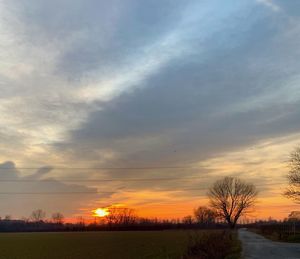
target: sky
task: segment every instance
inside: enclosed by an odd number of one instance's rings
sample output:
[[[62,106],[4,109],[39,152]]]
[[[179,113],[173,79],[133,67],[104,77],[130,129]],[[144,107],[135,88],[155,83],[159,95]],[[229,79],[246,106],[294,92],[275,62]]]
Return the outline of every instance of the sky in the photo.
[[[300,2],[292,0],[247,0],[243,1],[199,0],[148,1],[130,0],[97,1],[91,0],[15,1],[0,1],[0,216],[28,217],[33,209],[42,208],[49,215],[58,210],[71,219],[81,215],[89,217],[93,208],[115,205],[135,208],[140,216],[178,218],[192,213],[197,206],[207,205],[207,188],[215,181],[225,176],[235,176],[255,184],[260,191],[255,210],[249,218],[285,218],[292,210],[300,210],[299,206],[281,195],[286,186],[287,162],[290,153],[300,142],[300,44]]]

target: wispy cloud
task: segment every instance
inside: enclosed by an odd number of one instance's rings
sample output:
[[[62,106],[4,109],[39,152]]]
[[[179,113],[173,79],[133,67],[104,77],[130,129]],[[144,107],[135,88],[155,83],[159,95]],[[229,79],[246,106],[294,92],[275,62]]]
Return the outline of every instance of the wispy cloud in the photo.
[[[271,9],[272,11],[277,12],[281,10],[281,8],[276,4],[275,4],[273,0],[256,0],[258,3],[263,5]]]

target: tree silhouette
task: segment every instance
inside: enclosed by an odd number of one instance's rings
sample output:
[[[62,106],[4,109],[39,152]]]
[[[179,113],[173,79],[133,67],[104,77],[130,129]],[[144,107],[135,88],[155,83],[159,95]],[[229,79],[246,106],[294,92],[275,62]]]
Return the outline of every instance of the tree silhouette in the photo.
[[[217,215],[216,211],[204,206],[201,206],[194,210],[194,215],[198,223],[203,224],[210,224],[214,223],[217,217]]]
[[[289,186],[285,192],[284,193],[287,197],[292,199],[296,201],[298,203],[300,203],[300,147],[298,147],[291,153],[289,162],[290,170],[287,177],[289,181]]]
[[[216,181],[210,189],[208,195],[210,202],[211,207],[215,209],[220,217],[224,219],[228,224],[230,228],[234,228],[238,220],[243,214],[247,213],[249,208],[252,207],[256,199],[257,193],[255,186],[252,184],[247,183],[237,178],[231,177],[226,177],[221,180]]]
[[[64,220],[64,215],[62,213],[58,212],[54,213],[52,215],[52,221],[56,224],[62,224]]]
[[[189,216],[185,216],[182,220],[182,223],[188,225],[194,224],[193,223],[194,221],[192,216],[191,215],[187,215]]]
[[[46,217],[46,213],[43,210],[39,209],[36,210],[31,213],[31,217],[30,218],[35,222],[39,222],[44,221],[42,220]]]
[[[106,217],[105,215],[106,222],[110,225],[128,225],[133,224],[136,222],[137,218],[137,216],[134,210],[129,208],[110,207],[108,211],[109,211],[109,213]]]

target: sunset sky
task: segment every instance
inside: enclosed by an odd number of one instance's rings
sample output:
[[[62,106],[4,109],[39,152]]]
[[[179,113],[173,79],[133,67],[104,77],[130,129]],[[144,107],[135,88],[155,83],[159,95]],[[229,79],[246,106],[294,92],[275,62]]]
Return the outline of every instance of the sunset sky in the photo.
[[[247,1],[197,0],[148,1],[132,0],[51,0],[0,1],[0,216],[28,217],[32,210],[39,208],[47,211],[47,215],[60,210],[69,219],[80,215],[88,217],[93,209],[113,205],[135,208],[140,216],[176,218],[191,214],[196,206],[207,204],[206,195],[208,187],[216,180],[226,176],[236,176],[255,184],[260,191],[258,202],[251,218],[285,217],[293,210],[300,210],[300,206],[281,196],[286,185],[287,161],[290,153],[300,142],[300,1],[288,0],[251,0]]]

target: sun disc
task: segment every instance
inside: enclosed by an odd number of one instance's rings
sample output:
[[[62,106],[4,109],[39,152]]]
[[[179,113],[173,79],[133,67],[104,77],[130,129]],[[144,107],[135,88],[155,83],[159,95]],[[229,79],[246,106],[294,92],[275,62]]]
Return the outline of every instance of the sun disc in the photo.
[[[104,208],[98,208],[93,211],[94,212],[94,216],[99,217],[104,217],[108,215],[109,213],[108,209]]]

